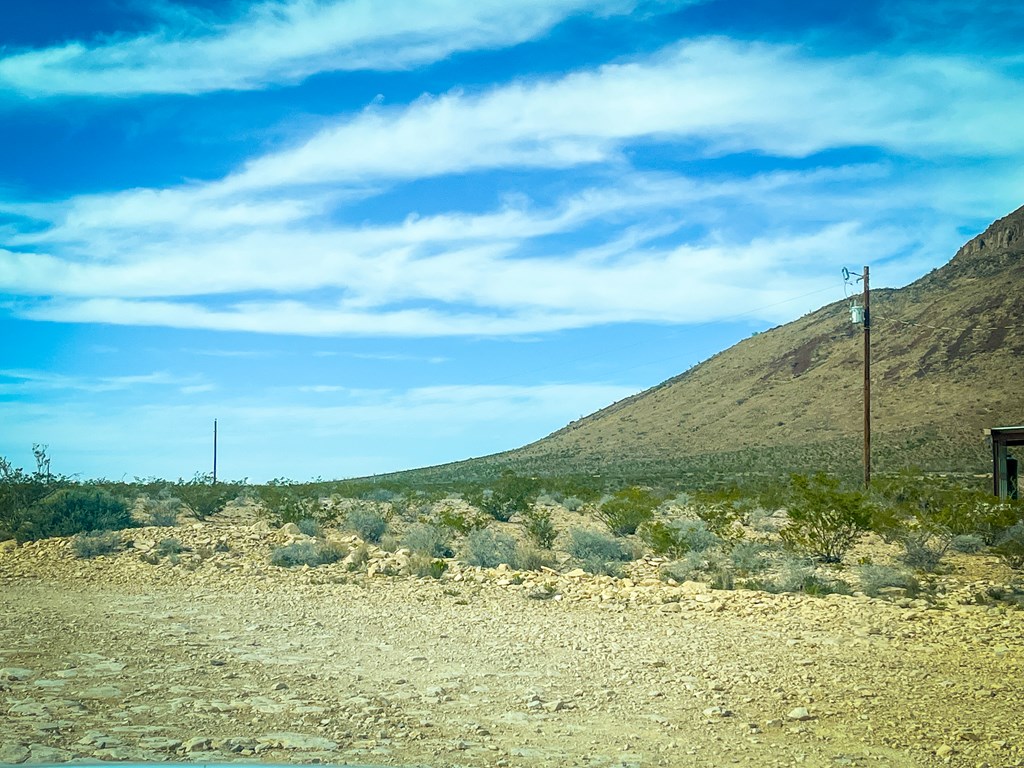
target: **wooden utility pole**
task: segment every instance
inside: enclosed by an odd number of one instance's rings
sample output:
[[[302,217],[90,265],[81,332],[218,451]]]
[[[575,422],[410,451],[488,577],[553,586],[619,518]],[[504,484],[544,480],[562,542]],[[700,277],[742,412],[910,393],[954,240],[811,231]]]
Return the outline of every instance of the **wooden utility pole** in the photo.
[[[864,485],[866,490],[870,485],[871,477],[871,379],[870,336],[870,305],[869,266],[864,266],[863,272],[864,294],[864,318],[863,322],[864,330],[864,388],[863,403],[864,407],[863,426],[864,430],[863,445],[863,457]]]
[[[217,481],[217,421],[215,418],[213,428],[213,468],[212,481],[215,485]]]

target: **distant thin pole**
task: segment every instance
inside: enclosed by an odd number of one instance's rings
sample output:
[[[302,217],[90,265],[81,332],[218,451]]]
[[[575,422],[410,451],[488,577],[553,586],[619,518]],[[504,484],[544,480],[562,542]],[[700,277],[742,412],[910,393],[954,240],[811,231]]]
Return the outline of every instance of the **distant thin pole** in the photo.
[[[213,477],[212,482],[216,485],[217,479],[217,421],[215,418],[213,428]]]
[[[863,458],[864,482],[865,490],[870,486],[871,476],[871,382],[870,333],[870,302],[869,269],[866,265],[863,272],[864,292],[864,418]]]

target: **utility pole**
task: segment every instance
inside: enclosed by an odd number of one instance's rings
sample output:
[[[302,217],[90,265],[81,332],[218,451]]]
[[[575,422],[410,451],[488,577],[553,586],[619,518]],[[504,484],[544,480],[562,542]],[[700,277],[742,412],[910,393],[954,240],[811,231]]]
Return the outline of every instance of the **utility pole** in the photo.
[[[863,423],[864,430],[863,447],[863,457],[864,483],[865,489],[869,488],[871,479],[871,368],[870,345],[870,304],[869,267],[864,265],[863,272],[864,294],[864,317],[863,321],[864,331],[864,387],[863,404],[864,408]]]
[[[217,421],[215,418],[213,426],[213,466],[212,483],[216,485],[217,479]]]

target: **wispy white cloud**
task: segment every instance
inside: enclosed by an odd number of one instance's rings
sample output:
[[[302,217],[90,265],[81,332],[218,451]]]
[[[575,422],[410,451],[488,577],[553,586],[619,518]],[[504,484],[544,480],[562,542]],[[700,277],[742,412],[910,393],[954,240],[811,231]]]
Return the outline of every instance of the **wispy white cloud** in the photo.
[[[70,390],[95,393],[123,391],[145,386],[196,386],[196,379],[172,375],[167,372],[155,372],[147,374],[112,376],[86,376],[70,375],[38,370],[16,369],[0,369],[0,393],[13,394],[65,390]]]
[[[724,317],[727,306],[763,307],[821,286],[827,267],[821,256],[842,243],[841,263],[902,258],[897,284],[924,263],[945,259],[956,235],[919,212],[942,210],[945,199],[962,208],[964,192],[949,182],[959,159],[970,159],[979,174],[993,175],[985,193],[1013,200],[1024,136],[1024,87],[1003,64],[939,56],[814,58],[795,47],[708,39],[675,46],[650,57],[549,80],[502,85],[477,95],[449,94],[393,110],[375,109],[344,119],[292,149],[254,159],[223,180],[174,188],[80,197],[57,203],[0,205],[1,209],[35,220],[0,250],[0,290],[27,298],[14,311],[32,319],[319,335],[423,336],[524,334],[616,322],[698,322]],[[542,207],[521,196],[491,211],[393,216],[379,223],[346,224],[346,201],[361,185],[388,186],[427,176],[533,165],[553,170],[590,164],[592,185]],[[631,170],[630,152],[652,144],[699,156],[740,150],[797,156],[834,147],[870,146],[893,159],[867,164],[699,180],[672,173],[644,174]],[[905,181],[895,168],[899,154],[941,160]],[[758,227],[746,228],[727,211],[759,211]],[[914,224],[894,224],[894,211],[919,207]]]
[[[636,9],[637,0],[495,0],[395,0],[384,3],[371,0],[268,0],[254,5],[232,4],[231,9],[246,9],[241,17],[217,18],[210,12],[179,12],[148,34],[95,41],[77,41],[50,48],[7,53],[0,61],[0,88],[29,96],[80,95],[192,94],[221,90],[242,90],[299,82],[313,73],[346,70],[398,70],[435,62],[459,52],[511,46],[541,36],[573,14],[624,15]],[[662,10],[683,4],[671,1],[651,6]]]

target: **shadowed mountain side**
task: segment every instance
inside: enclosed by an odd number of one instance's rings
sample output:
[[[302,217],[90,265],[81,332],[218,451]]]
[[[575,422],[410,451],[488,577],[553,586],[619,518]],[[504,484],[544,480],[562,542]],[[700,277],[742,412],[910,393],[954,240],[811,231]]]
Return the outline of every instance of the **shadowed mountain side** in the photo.
[[[852,474],[860,470],[862,423],[863,340],[861,327],[852,325],[847,300],[832,303],[793,322],[746,339],[680,375],[575,422],[541,440],[517,450],[417,472],[456,476],[485,476],[503,465],[534,474],[599,474],[626,479],[661,478],[690,479],[831,469]],[[872,290],[873,463],[881,471],[913,465],[937,471],[984,472],[988,468],[982,428],[1024,422],[1024,380],[1019,370],[1024,353],[1024,207],[997,222],[961,248],[950,262],[902,289]],[[873,270],[874,280],[885,280],[884,264]]]

